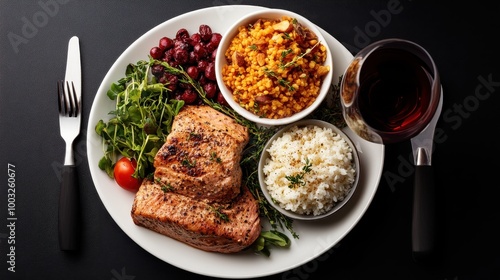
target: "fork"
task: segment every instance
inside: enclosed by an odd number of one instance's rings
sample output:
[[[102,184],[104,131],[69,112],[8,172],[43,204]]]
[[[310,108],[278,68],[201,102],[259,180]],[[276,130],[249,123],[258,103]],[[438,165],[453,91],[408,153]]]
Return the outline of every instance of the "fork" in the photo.
[[[78,246],[80,220],[79,205],[79,190],[73,151],[73,142],[80,132],[81,116],[81,101],[76,93],[73,81],[58,81],[57,90],[58,98],[60,133],[66,144],[65,152],[64,165],[62,169],[62,179],[59,202],[59,244],[61,250],[76,250]]]

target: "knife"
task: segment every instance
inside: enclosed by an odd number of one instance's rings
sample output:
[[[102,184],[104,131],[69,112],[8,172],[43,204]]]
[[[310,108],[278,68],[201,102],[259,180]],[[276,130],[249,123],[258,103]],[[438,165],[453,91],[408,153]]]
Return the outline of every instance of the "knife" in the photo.
[[[81,71],[81,61],[80,52],[79,39],[77,36],[73,36],[70,40],[68,44],[68,52],[66,68],[65,75],[65,81],[73,81],[78,100],[81,100],[81,91],[82,93],[81,86],[82,82]]]
[[[435,127],[441,113],[443,100],[443,92],[441,87],[441,93],[439,103],[433,117],[425,129],[416,136],[411,139],[411,143],[415,167],[414,181],[413,200],[412,227],[412,252],[414,260],[418,262],[429,260],[435,252],[435,232],[436,222],[435,203],[434,174],[432,166],[432,156]]]

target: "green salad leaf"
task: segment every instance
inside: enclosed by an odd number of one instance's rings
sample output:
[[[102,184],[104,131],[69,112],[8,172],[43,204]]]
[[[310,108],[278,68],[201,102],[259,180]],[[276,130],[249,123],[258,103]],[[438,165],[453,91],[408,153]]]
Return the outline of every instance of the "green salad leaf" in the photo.
[[[116,109],[109,112],[110,118],[107,122],[100,120],[95,127],[96,133],[102,137],[104,146],[104,155],[99,164],[99,168],[105,171],[113,179],[113,167],[120,156],[137,159],[137,167],[133,177],[143,178],[153,171],[153,161],[157,151],[161,148],[170,132],[173,120],[183,106],[185,101],[168,99],[168,90],[164,84],[156,82],[155,78],[148,73],[153,61],[140,61],[135,64],[129,64],[126,69],[126,76],[110,86],[107,95],[110,99],[116,101]]]

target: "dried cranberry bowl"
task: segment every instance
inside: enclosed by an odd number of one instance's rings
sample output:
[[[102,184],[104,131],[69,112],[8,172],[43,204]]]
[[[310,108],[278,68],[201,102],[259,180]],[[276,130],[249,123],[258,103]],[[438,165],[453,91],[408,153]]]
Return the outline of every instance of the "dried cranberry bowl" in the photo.
[[[306,18],[296,13],[280,9],[265,9],[248,14],[230,26],[223,35],[218,48],[215,61],[215,71],[218,87],[229,106],[246,119],[265,126],[277,126],[286,125],[304,118],[314,111],[322,102],[329,92],[332,81],[333,64],[331,52],[325,39],[317,26]]]
[[[222,35],[207,24],[200,24],[197,29],[189,30],[183,27],[178,29],[174,34],[164,35],[158,40],[158,43],[149,50],[149,54],[153,59],[167,63],[170,67],[177,68],[182,68],[188,74],[191,79],[198,82],[203,89],[208,99],[222,104],[227,105],[217,86],[215,71],[215,59],[218,47],[221,41]],[[155,77],[157,81],[165,85],[170,91],[170,98],[179,100],[183,100],[187,104],[200,104],[202,101],[193,87],[181,82],[179,76],[164,70],[166,66],[159,64],[152,66],[151,72]]]

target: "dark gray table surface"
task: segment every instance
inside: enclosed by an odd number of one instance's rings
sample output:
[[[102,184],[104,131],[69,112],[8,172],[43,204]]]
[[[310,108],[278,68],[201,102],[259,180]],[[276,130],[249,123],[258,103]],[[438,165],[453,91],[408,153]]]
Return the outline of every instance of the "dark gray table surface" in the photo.
[[[396,37],[412,40],[424,46],[434,58],[440,71],[445,96],[442,115],[437,126],[442,135],[436,140],[433,160],[438,198],[438,254],[434,263],[417,265],[411,258],[411,216],[413,172],[407,167],[410,143],[386,145],[384,168],[375,197],[359,223],[334,247],[319,258],[289,271],[265,277],[265,279],[319,279],[321,274],[333,279],[429,279],[452,280],[475,279],[500,279],[499,186],[495,179],[500,167],[496,162],[500,145],[496,137],[499,118],[500,93],[499,48],[500,22],[497,17],[500,12],[500,2],[452,4],[435,1],[388,0],[384,1],[228,1],[224,0],[208,1],[155,1],[0,0],[0,279],[206,279],[210,278],[180,269],[157,258],[140,247],[121,230],[107,212],[94,187],[86,157],[86,130],[90,108],[102,80],[113,63],[130,44],[153,27],[178,15],[201,8],[234,4],[283,8],[297,12],[310,19],[341,42],[354,54],[366,44],[383,38]],[[60,137],[56,101],[56,81],[64,77],[67,43],[74,34],[80,38],[83,73],[83,105],[82,132],[75,143],[83,216],[82,249],[74,254],[59,251],[57,238],[57,217],[59,186],[57,167],[63,162],[64,142]],[[8,202],[9,166],[15,170],[15,228],[9,227]],[[11,248],[15,240],[15,272],[10,272]]]

